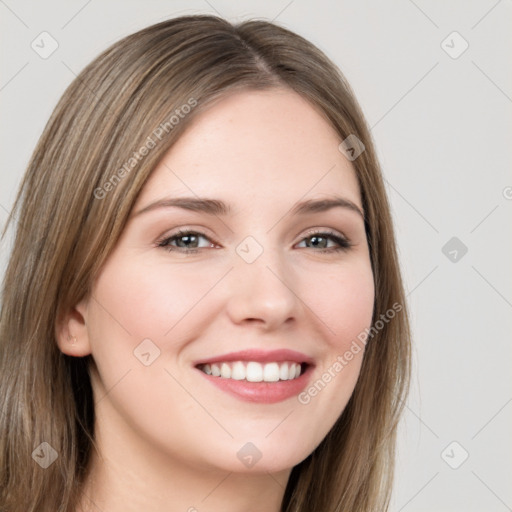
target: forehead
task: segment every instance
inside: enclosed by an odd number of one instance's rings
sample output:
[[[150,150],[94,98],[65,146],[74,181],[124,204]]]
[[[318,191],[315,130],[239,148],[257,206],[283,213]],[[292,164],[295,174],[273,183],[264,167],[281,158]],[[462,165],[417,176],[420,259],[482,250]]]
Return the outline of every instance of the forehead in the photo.
[[[139,197],[139,204],[164,195],[187,196],[193,195],[215,197],[241,207],[247,207],[251,204],[260,208],[270,207],[278,198],[282,205],[304,199],[336,194],[341,195],[361,206],[359,187],[353,166],[338,149],[341,139],[326,119],[308,102],[295,92],[285,89],[275,89],[262,91],[244,91],[231,94],[209,107],[197,116],[156,167]]]

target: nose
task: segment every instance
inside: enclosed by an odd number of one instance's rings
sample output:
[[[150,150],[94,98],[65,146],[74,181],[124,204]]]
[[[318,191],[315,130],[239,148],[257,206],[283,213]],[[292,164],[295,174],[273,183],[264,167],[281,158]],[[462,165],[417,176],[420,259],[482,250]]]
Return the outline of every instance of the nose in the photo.
[[[227,304],[227,311],[230,318],[235,324],[251,323],[260,325],[266,330],[273,330],[286,323],[291,323],[297,316],[301,307],[301,302],[294,290],[292,272],[286,266],[284,261],[273,252],[267,250],[250,264],[237,256],[235,267],[231,273],[229,283],[230,289]]]

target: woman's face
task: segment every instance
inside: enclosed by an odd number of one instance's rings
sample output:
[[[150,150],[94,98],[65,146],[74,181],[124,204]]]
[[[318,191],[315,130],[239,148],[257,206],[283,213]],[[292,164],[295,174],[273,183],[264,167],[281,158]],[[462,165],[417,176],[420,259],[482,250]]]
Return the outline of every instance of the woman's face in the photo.
[[[352,343],[371,324],[374,296],[374,285],[364,225],[360,192],[353,166],[338,149],[341,140],[323,117],[295,92],[280,90],[238,93],[228,96],[198,116],[153,172],[138,199],[122,237],[94,285],[91,298],[76,307],[84,316],[88,348],[95,362],[92,378],[99,432],[112,432],[164,457],[202,468],[240,472],[279,471],[296,465],[314,450],[337,420],[351,396],[359,374],[364,350]],[[345,199],[345,206],[306,208],[310,201]],[[301,376],[293,378],[300,365]]]

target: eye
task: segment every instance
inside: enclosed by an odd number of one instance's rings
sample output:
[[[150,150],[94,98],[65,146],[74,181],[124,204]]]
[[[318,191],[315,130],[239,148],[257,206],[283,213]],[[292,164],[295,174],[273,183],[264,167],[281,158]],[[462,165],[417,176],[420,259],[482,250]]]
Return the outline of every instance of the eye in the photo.
[[[330,231],[324,232],[320,231],[309,232],[307,237],[303,239],[300,243],[310,240],[309,246],[306,242],[307,248],[319,248],[318,252],[329,253],[331,252],[346,251],[352,247],[352,243],[346,238],[338,235]],[[333,241],[337,245],[329,247],[328,246],[329,241]]]
[[[209,240],[204,233],[193,231],[179,231],[179,232],[158,242],[158,247],[162,247],[170,252],[175,251],[186,253],[197,253],[201,248],[212,247],[216,244],[212,243],[199,247],[198,245],[199,239]],[[178,245],[172,245],[175,241]]]
[[[216,245],[203,233],[190,230],[180,230],[174,235],[165,238],[157,242],[157,246],[161,247],[170,252],[176,251],[186,254],[191,254],[198,253],[200,249],[208,248],[212,248]],[[329,231],[314,231],[307,234],[309,235],[299,243],[306,242],[306,248],[316,249],[316,252],[327,253],[342,251],[346,251],[352,247],[352,243],[346,238]],[[200,238],[210,241],[210,243],[202,246],[198,246]],[[334,242],[335,246],[329,246],[329,242]]]

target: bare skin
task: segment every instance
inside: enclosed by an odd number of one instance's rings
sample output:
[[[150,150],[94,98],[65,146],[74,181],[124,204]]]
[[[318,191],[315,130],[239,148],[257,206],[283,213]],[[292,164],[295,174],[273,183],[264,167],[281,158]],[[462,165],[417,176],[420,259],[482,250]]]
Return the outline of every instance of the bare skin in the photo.
[[[307,457],[323,439],[348,403],[360,372],[362,350],[338,373],[331,370],[339,355],[345,353],[354,339],[371,324],[374,286],[363,218],[356,208],[336,207],[325,211],[292,215],[294,204],[309,199],[344,198],[363,211],[355,169],[338,149],[341,140],[324,118],[295,92],[283,89],[269,91],[239,92],[220,101],[199,116],[158,165],[140,195],[118,245],[106,263],[90,297],[76,305],[60,327],[59,346],[69,356],[93,355],[92,383],[96,404],[96,439],[100,453],[94,453],[80,510],[168,512],[278,512],[291,469]],[[295,396],[276,403],[251,402],[231,395],[213,385],[193,363],[200,359],[256,347],[261,350],[292,349],[313,359],[308,387],[330,369],[331,381],[305,405]],[[172,207],[156,208],[136,214],[159,199],[185,197],[220,199],[232,207],[228,215],[214,215]],[[249,442],[262,454],[257,463],[248,468],[236,453]],[[159,350],[159,356],[147,367],[133,353],[145,338],[151,357]],[[183,236],[166,243],[175,250],[158,246],[159,241],[177,234],[177,230],[199,232],[188,247]],[[312,234],[330,232],[350,240],[350,249],[322,252],[340,246],[332,237]],[[241,244],[247,254],[262,253],[249,264],[236,249]],[[67,338],[69,332],[77,341],[71,345]],[[198,249],[188,255],[184,247]]]

